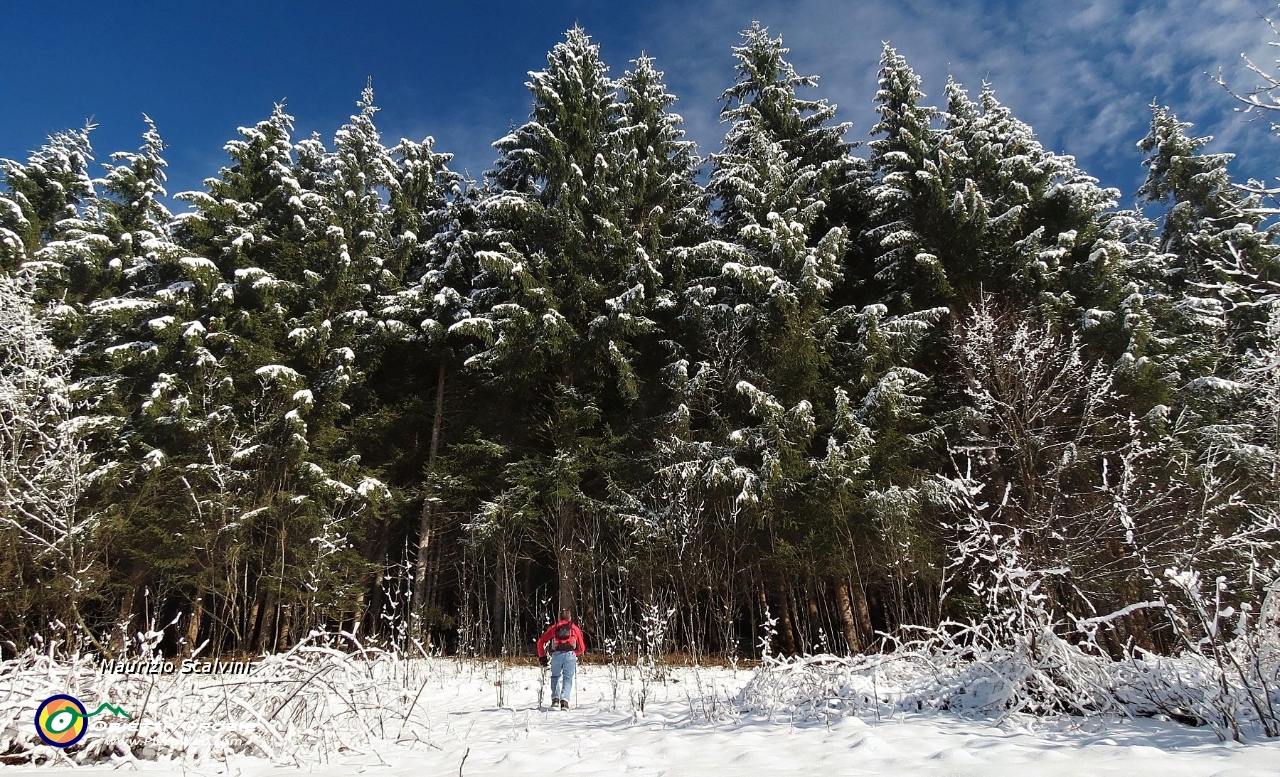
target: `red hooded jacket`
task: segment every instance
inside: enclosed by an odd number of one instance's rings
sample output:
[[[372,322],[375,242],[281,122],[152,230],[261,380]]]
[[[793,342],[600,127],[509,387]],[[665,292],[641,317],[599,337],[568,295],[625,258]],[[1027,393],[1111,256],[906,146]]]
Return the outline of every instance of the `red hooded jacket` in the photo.
[[[537,653],[539,657],[545,657],[547,645],[553,641],[556,629],[567,622],[571,628],[570,640],[575,646],[573,652],[577,655],[581,655],[585,650],[585,642],[582,633],[577,624],[570,621],[561,620],[551,625],[537,641]]]

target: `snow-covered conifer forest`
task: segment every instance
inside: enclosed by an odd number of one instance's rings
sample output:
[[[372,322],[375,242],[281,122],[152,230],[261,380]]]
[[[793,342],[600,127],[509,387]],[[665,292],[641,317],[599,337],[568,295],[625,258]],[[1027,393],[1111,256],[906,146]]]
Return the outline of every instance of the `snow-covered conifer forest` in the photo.
[[[998,83],[925,85],[895,48],[884,46],[869,142],[858,143],[814,77],[796,72],[777,33],[754,25],[732,51],[737,77],[723,92],[723,146],[705,156],[687,140],[658,62],[644,56],[611,68],[583,29],[570,30],[529,80],[531,116],[493,144],[497,160],[481,181],[463,178],[433,141],[382,138],[371,85],[333,138],[297,138],[285,104],[227,142],[227,164],[169,210],[161,130],[148,120],[137,151],[95,151],[91,125],[57,134],[25,160],[0,160],[0,658],[21,663],[66,656],[279,656],[334,634],[399,655],[525,656],[559,607],[574,608],[592,649],[642,671],[674,653],[787,668],[786,681],[762,671],[737,702],[827,714],[834,699],[857,705],[857,678],[899,660],[901,705],[1046,714],[1151,714],[1211,726],[1224,738],[1280,734],[1280,238],[1271,191],[1228,174],[1229,153],[1212,153],[1175,107],[1152,103],[1142,188],[1121,194],[1049,148],[998,99]],[[1240,94],[1256,113],[1277,110],[1275,90]],[[927,685],[900,680],[912,662],[928,662]]]

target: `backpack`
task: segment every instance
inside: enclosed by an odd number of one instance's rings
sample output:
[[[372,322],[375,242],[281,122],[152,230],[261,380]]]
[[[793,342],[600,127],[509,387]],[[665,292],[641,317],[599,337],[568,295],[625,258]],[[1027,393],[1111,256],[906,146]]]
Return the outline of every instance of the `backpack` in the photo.
[[[561,623],[556,629],[554,633],[553,650],[556,652],[562,652],[576,649],[576,640],[573,639],[572,632],[572,627],[570,623]]]

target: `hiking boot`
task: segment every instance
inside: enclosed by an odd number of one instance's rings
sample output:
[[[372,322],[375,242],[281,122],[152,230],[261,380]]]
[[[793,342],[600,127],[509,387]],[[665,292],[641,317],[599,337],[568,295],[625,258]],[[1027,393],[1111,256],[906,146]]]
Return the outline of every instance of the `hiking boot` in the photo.
[[[551,709],[555,709],[559,707],[560,703],[561,703],[559,699],[553,698],[551,700]]]
[[[569,707],[568,700],[564,699],[559,700],[559,705],[561,709],[567,710]]]

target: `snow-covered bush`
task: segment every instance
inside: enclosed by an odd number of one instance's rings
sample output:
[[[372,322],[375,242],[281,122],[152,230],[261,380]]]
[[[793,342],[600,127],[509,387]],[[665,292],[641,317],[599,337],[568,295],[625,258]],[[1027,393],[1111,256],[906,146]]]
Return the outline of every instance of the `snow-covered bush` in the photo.
[[[665,644],[667,629],[675,613],[675,607],[664,607],[654,602],[650,602],[643,608],[639,631],[637,635],[636,672],[638,687],[632,690],[632,707],[639,714],[643,714],[649,697],[652,683],[665,681]]]
[[[83,445],[82,421],[74,414],[69,359],[55,346],[26,286],[18,280],[0,272],[0,540],[16,557],[16,575],[5,584],[27,595],[9,599],[19,618],[47,619],[65,624],[64,638],[87,636],[79,605],[94,587],[97,568],[99,516],[85,511],[79,501],[93,477],[90,459]]]
[[[0,751],[10,761],[84,763],[109,759],[117,763],[156,758],[196,761],[246,753],[297,766],[320,755],[372,746],[377,741],[396,739],[413,717],[420,693],[433,667],[431,660],[405,660],[395,654],[365,647],[352,634],[313,634],[290,651],[257,659],[248,674],[119,674],[104,671],[101,662],[81,653],[64,660],[32,650],[0,664]],[[31,722],[39,702],[53,694],[73,694],[91,710],[101,702],[111,702],[130,715],[100,728],[91,726],[82,741],[62,751],[41,742]],[[165,660],[144,652],[143,662]]]
[[[961,627],[948,623],[941,629],[922,633],[921,639],[896,643],[890,653],[843,657],[830,655],[769,658],[739,695],[738,702],[747,711],[770,715],[781,714],[801,718],[823,718],[842,715],[887,715],[928,710],[942,710],[999,715],[1094,714],[1123,712],[1109,691],[1106,670],[1110,660],[1081,650],[1048,630],[1006,643],[984,626]]]

